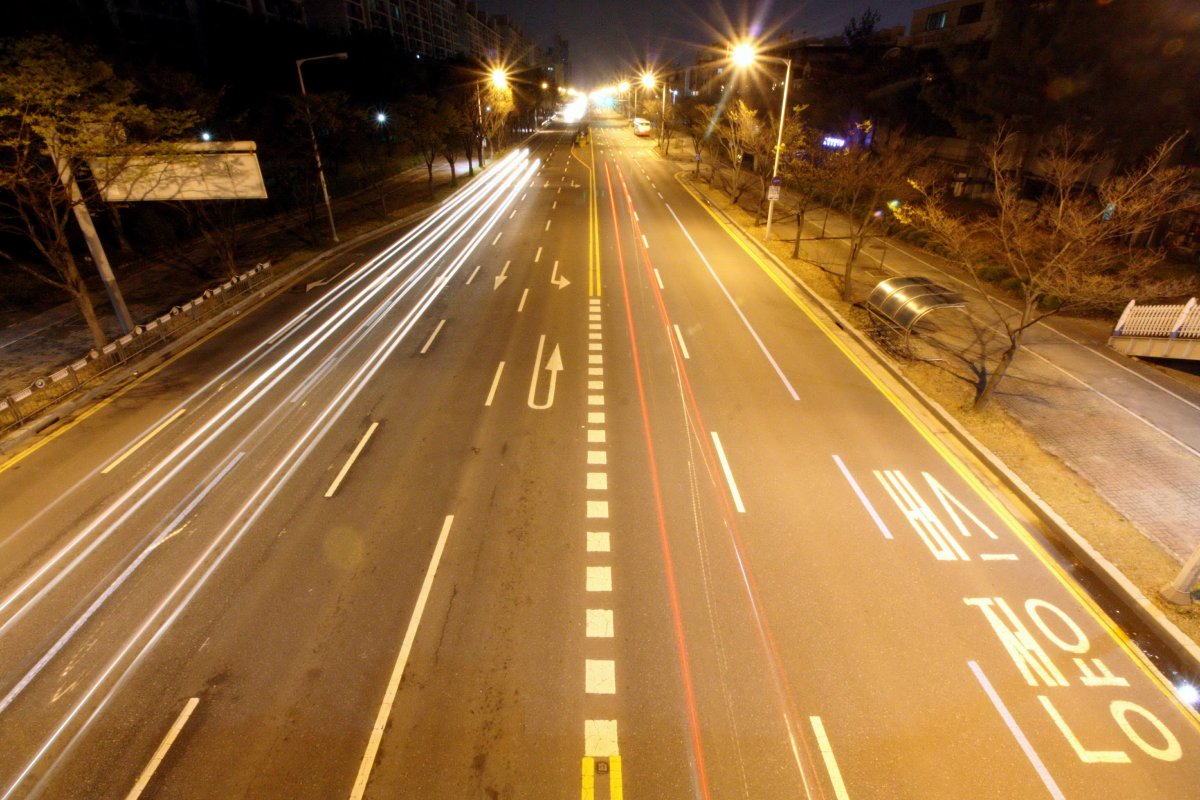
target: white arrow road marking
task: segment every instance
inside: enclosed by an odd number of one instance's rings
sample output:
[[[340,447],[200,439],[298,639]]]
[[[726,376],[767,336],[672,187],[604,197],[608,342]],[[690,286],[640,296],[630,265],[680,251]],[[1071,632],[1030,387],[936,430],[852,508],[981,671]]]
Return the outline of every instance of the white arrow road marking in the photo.
[[[539,374],[542,368],[541,361],[546,335],[540,335],[539,342],[527,402],[530,408],[537,410],[544,410],[549,408],[553,405],[558,374],[564,369],[559,346],[555,346],[544,368],[550,375],[546,402],[541,404],[535,402],[537,391]]]
[[[570,284],[570,281],[564,276],[558,276],[559,261],[555,260],[550,282],[555,285],[561,290]]]
[[[511,263],[511,260],[507,260],[500,274],[494,278],[494,290],[498,289],[501,284],[507,279],[507,271]]]
[[[306,284],[305,292],[311,291],[312,289],[322,287],[329,284],[338,277],[354,266],[355,266],[356,262],[350,262],[347,266],[330,277]]]

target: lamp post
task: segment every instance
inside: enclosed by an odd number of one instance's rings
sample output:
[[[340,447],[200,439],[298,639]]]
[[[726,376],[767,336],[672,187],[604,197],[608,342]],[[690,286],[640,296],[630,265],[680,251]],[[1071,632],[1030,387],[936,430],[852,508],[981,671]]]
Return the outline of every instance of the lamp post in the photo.
[[[490,71],[489,78],[494,88],[500,92],[508,88],[507,72],[502,68],[497,67]],[[477,111],[481,137],[484,138],[483,109],[481,95],[483,80],[477,83]],[[479,152],[480,169],[483,167],[483,149],[481,140]],[[494,159],[494,145],[489,139],[488,144]],[[488,106],[489,113],[492,108]]]
[[[654,88],[656,84],[655,76],[649,72],[644,72],[640,79],[642,90],[650,90]],[[643,95],[642,91],[639,91],[638,96],[639,100],[638,101],[639,111]]]
[[[323,169],[316,136],[312,123],[311,114],[305,105],[305,111],[306,121],[308,125],[321,188],[327,212],[333,240],[336,243],[340,241],[337,233],[329,195]],[[343,52],[295,60],[302,97],[306,97],[306,90],[301,67],[304,63],[321,60],[330,59],[346,60],[349,55]]]
[[[736,46],[732,52],[732,58],[735,65],[741,67],[751,66],[756,60],[760,60],[780,62],[786,65],[785,79],[782,89],[781,111],[772,174],[772,187],[778,174],[783,132],[787,109],[788,94],[790,86],[791,59],[778,56],[761,55],[757,53],[752,45],[745,43]],[[769,202],[764,241],[769,241],[776,197],[770,197]]]

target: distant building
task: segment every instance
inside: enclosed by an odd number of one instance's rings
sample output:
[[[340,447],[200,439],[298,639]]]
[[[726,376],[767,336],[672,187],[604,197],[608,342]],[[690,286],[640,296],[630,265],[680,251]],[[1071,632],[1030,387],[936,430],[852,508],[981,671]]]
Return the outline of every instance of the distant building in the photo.
[[[909,45],[915,49],[927,48],[991,38],[994,33],[997,16],[996,5],[998,0],[951,0],[951,1],[916,9],[913,14],[909,32]]]

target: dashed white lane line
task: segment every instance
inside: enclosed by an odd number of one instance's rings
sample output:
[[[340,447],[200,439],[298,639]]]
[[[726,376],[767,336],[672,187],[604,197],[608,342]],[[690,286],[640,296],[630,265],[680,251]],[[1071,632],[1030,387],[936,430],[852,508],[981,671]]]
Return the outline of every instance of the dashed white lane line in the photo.
[[[660,199],[663,199],[663,194],[662,196],[661,192],[657,192],[658,196]]]
[[[495,238],[492,243],[493,246],[496,245],[502,236],[504,231],[500,231]]]
[[[529,290],[528,288],[525,288],[522,294],[517,311],[518,313],[522,312],[526,301]]]
[[[598,450],[589,450],[587,456],[587,463],[593,465],[603,465],[607,464],[607,456],[606,451]]]
[[[606,431],[603,429],[589,429],[587,432],[587,441],[590,443],[606,443]]]
[[[585,720],[585,753],[596,758],[611,758],[619,755],[616,720]]]
[[[822,722],[819,716],[810,716],[810,721],[817,739],[820,751],[830,778],[836,797],[840,800],[848,800],[848,795],[829,740]]]
[[[610,534],[606,531],[587,531],[587,552],[610,552]]]
[[[1056,800],[1064,800],[1064,795],[1056,783],[1042,760],[986,676],[976,662],[968,660],[968,665],[1035,770],[1052,797]]]
[[[432,586],[454,518],[449,514],[445,519],[403,640],[400,651],[389,680],[380,709],[372,728],[369,741],[350,795],[350,800],[361,800],[366,788],[394,702]]]
[[[654,273],[660,290],[665,289],[661,275],[658,269],[654,267]]]
[[[588,345],[589,351],[602,351],[603,347],[602,342],[590,341]]]
[[[614,624],[613,613],[611,609],[586,609],[586,637],[591,638],[614,638]]]
[[[733,476],[718,434],[714,431],[711,436],[725,476],[737,509],[741,513],[745,513],[745,509],[740,494]]]
[[[588,424],[605,424],[606,416],[605,412],[588,412]]]
[[[500,361],[497,369],[486,400],[485,401],[485,406],[490,406],[492,403],[497,390],[501,375],[505,365],[505,361]]]
[[[587,517],[591,519],[607,519],[609,516],[609,506],[607,501],[597,500],[588,500],[586,504],[587,510]]]
[[[466,284],[470,284],[474,279],[480,270],[482,265],[477,265],[473,272],[471,274],[469,278],[467,279]]]
[[[447,320],[441,319],[419,352],[425,355]]]
[[[552,210],[557,208],[557,201],[555,199],[552,204]]]
[[[589,405],[603,406],[605,403],[603,395],[588,395],[587,401]]]
[[[536,253],[534,260],[535,263],[539,263],[541,255],[543,251],[543,247],[539,246]]]
[[[586,487],[589,490],[607,490],[608,486],[606,472],[587,472]]]
[[[379,425],[379,421],[371,422],[371,424],[354,449],[325,493],[323,497],[328,498],[333,496],[348,473],[350,469],[363,450],[375,431]]]
[[[125,800],[136,800],[140,797],[170,748],[199,703],[199,698],[195,697],[189,699],[141,774],[138,780],[127,795]],[[611,617],[609,623],[609,635],[611,638]],[[589,627],[592,622],[589,615]]]
[[[854,492],[886,539],[893,539],[893,535],[848,469],[840,457],[834,453],[833,457],[843,475],[850,484]]]
[[[551,221],[553,220],[548,219],[545,226],[544,230],[547,231],[550,229]]]
[[[602,339],[601,331],[597,330],[589,332],[589,340],[598,340]]]
[[[510,220],[514,217],[517,209],[514,208],[509,217]]]
[[[680,329],[677,324],[673,324],[673,325],[681,352],[685,360],[690,359],[690,355],[685,343]]]
[[[649,249],[648,241],[646,236],[643,232],[641,239],[642,238],[645,249]]]
[[[603,376],[604,372],[602,367],[588,367],[588,376]]]
[[[603,659],[585,659],[585,692],[589,694],[616,694],[615,671],[615,661]]]
[[[595,593],[612,592],[612,581],[611,568],[607,566],[588,566],[586,569],[586,591]]]

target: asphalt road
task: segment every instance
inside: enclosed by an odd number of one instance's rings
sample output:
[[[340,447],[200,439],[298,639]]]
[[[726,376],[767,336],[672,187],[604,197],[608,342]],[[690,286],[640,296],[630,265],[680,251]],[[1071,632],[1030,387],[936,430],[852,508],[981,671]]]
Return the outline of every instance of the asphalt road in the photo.
[[[1187,797],[1200,785],[1198,718],[1044,549],[1026,515],[986,481],[829,322],[800,305],[792,287],[721,225],[629,129],[593,121],[593,140],[572,148],[572,130],[550,129],[490,169],[397,243],[379,242],[330,266],[324,285],[288,294],[221,331],[0,469],[0,797],[69,798],[896,798]]]

